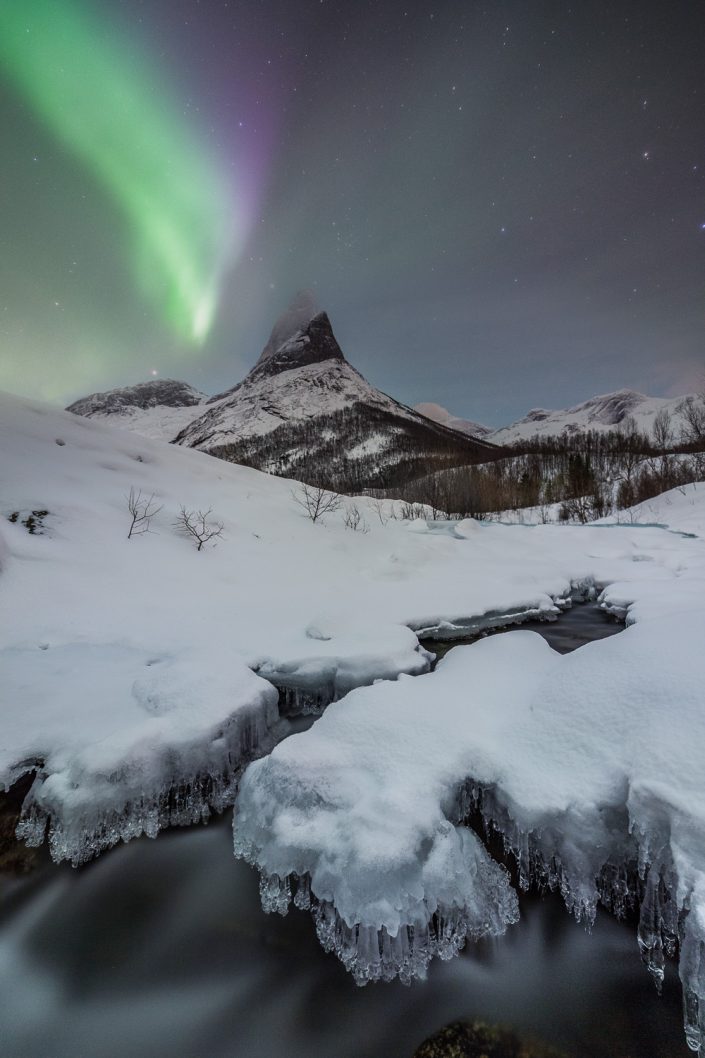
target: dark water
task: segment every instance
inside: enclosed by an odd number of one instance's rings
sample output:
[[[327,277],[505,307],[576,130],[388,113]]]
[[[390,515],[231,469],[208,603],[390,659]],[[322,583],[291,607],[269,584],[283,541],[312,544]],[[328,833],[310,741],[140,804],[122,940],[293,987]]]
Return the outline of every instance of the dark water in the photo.
[[[563,655],[589,642],[611,636],[622,630],[623,625],[607,614],[594,604],[585,604],[577,603],[553,621],[531,620],[514,627],[533,630],[544,637],[556,651]],[[422,645],[437,655],[438,660],[456,645],[474,642],[478,636],[450,640],[442,640],[428,639],[422,640]],[[486,633],[489,634],[502,634],[506,629]]]
[[[569,919],[557,897],[523,899],[522,921],[500,940],[472,946],[460,958],[431,966],[428,980],[407,988],[397,983],[357,988],[335,958],[320,951],[308,914],[293,911],[284,919],[261,912],[255,872],[232,857],[229,818],[204,827],[165,833],[156,842],[143,839],[114,850],[83,870],[47,865],[29,880],[0,887],[0,1058],[408,1058],[425,1037],[453,1019],[481,1017],[539,1036],[579,1058],[685,1058],[678,982],[671,970],[660,1000],[639,961],[634,926],[622,925],[602,914],[591,936]],[[585,606],[563,617],[578,638],[588,625]],[[538,630],[558,634],[557,623]]]
[[[262,914],[254,872],[232,857],[229,826],[222,823],[163,835],[155,842],[143,839],[108,854],[87,869],[53,868],[7,897],[0,922],[0,1055],[8,1058],[295,1058],[409,1058],[420,1041],[449,1020],[477,1016],[531,1032],[586,1058],[682,1058],[689,1053],[683,1041],[678,984],[671,975],[660,1000],[639,961],[634,930],[601,916],[591,936],[569,919],[557,898],[525,900],[521,923],[500,940],[473,947],[452,962],[432,964],[428,980],[407,988],[397,983],[357,988],[335,958],[320,951],[308,915],[293,911],[284,919]]]

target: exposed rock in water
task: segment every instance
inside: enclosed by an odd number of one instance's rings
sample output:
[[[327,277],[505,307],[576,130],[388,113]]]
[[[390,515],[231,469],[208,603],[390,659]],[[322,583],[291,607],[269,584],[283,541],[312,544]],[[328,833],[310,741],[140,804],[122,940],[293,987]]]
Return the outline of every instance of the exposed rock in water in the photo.
[[[463,1022],[456,1022],[445,1027],[428,1039],[414,1052],[413,1058],[568,1058],[564,1054],[535,1041],[520,1040],[514,1033],[497,1026],[490,1026],[480,1022],[469,1023]]]
[[[23,802],[34,780],[35,774],[30,772],[13,784],[7,792],[0,791],[0,873],[15,875],[25,874],[37,867],[42,857],[41,851],[37,848],[31,848],[17,838],[15,831],[19,820]]]

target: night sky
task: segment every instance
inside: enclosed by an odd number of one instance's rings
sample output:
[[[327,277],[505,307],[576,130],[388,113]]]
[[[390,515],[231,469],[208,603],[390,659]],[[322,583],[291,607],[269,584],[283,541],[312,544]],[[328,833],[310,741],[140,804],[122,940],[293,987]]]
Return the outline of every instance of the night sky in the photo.
[[[160,376],[183,378],[210,393],[232,385],[255,363],[275,318],[299,288],[313,288],[349,360],[377,386],[406,402],[438,401],[456,414],[500,426],[535,406],[560,407],[625,385],[658,396],[688,392],[705,371],[705,2],[476,3],[348,0],[2,0],[0,24],[0,388],[63,402],[88,392]]]

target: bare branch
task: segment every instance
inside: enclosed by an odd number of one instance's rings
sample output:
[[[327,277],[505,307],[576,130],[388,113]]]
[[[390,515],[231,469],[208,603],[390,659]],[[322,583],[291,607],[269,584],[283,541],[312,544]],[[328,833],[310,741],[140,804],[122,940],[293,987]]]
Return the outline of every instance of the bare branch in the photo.
[[[131,487],[129,493],[125,498],[131,517],[131,521],[127,537],[128,539],[151,531],[151,521],[162,509],[162,505],[156,503],[154,493],[147,497],[141,491]]]
[[[370,506],[377,516],[379,521],[382,526],[386,526],[389,519],[389,516],[386,511],[386,501],[380,498],[370,499]]]
[[[307,516],[314,524],[329,514],[339,510],[342,505],[341,497],[335,493],[329,492],[320,487],[301,483],[296,491],[292,491],[291,495],[294,500],[305,512]]]
[[[209,508],[205,511],[188,510],[183,504],[174,525],[177,530],[193,540],[200,552],[205,544],[215,539],[222,537],[224,527],[223,523],[209,519],[213,508]]]
[[[347,505],[344,520],[345,526],[355,532],[368,533],[369,527],[356,504]]]

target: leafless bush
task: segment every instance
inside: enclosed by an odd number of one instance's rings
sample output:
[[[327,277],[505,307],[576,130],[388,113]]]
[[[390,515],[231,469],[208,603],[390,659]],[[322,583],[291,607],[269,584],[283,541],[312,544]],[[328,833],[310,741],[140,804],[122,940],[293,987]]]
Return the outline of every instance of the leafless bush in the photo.
[[[598,491],[589,495],[573,497],[562,502],[559,512],[559,520],[563,522],[577,522],[585,524],[606,514],[607,506],[605,500]]]
[[[401,506],[400,511],[400,516],[401,520],[412,520],[424,518],[426,515],[426,511],[423,504],[404,501]]]
[[[377,516],[379,521],[382,526],[386,526],[389,519],[389,516],[386,511],[386,504],[385,500],[378,498],[370,500],[370,506],[372,510]]]
[[[683,418],[682,435],[682,440],[685,444],[699,447],[705,445],[705,396],[700,398],[688,397],[677,407]]]
[[[162,509],[162,505],[156,504],[154,493],[146,497],[141,491],[131,487],[129,493],[125,498],[131,518],[127,539],[133,536],[140,535],[151,531],[151,521]]]
[[[213,508],[208,508],[205,512],[200,510],[189,510],[183,504],[174,526],[180,532],[192,539],[197,546],[197,550],[201,551],[205,544],[215,539],[222,537],[224,527],[222,522],[209,519]]]
[[[652,433],[654,445],[656,449],[662,452],[668,449],[672,446],[674,439],[672,420],[671,416],[667,408],[662,408],[655,417],[652,428]]]
[[[359,509],[356,504],[350,504],[346,509],[344,520],[345,526],[353,531],[365,533],[369,533],[369,527],[366,522]]]
[[[342,505],[341,497],[336,493],[330,492],[320,487],[301,483],[296,491],[292,491],[291,495],[295,502],[302,508],[313,523],[323,519],[328,514],[336,512]]]

